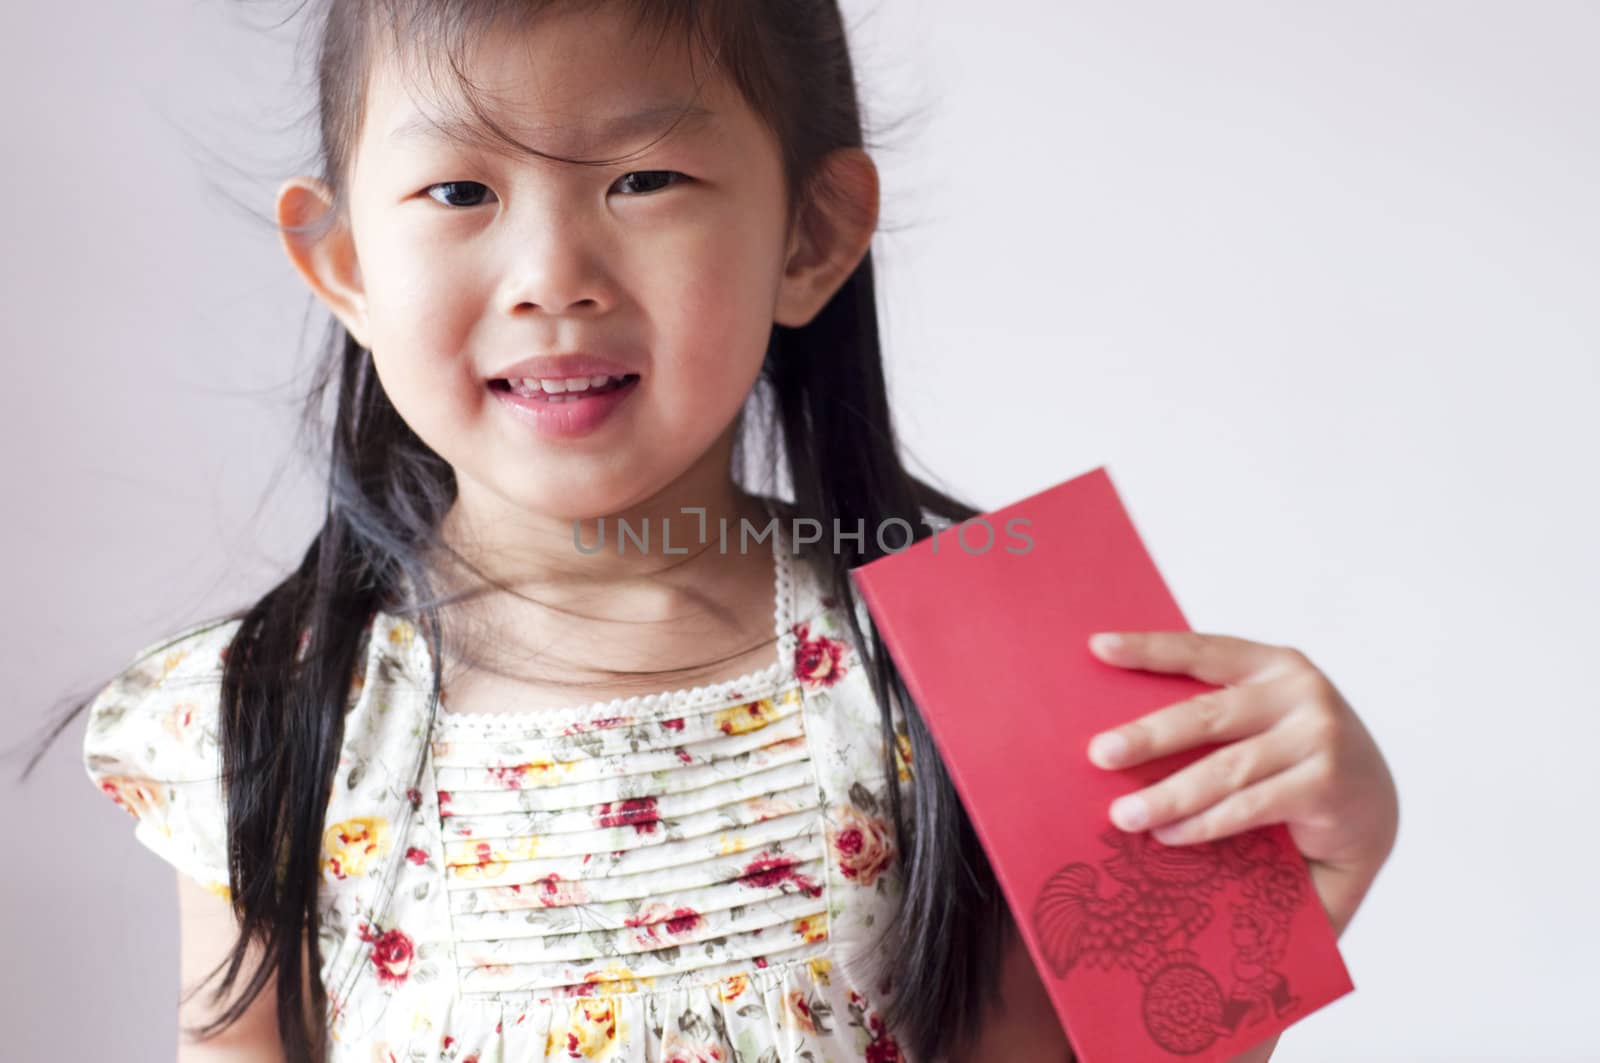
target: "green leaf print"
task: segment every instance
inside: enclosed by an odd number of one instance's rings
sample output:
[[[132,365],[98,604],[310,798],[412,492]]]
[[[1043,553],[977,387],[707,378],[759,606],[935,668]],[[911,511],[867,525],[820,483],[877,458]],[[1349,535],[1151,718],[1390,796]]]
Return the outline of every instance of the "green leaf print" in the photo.
[[[709,1032],[705,1022],[697,1012],[691,1008],[685,1010],[677,1020],[680,1031],[697,1040],[705,1040],[708,1036]]]
[[[849,795],[852,802],[860,808],[870,814],[877,815],[879,806],[876,798],[859,780],[851,784]]]
[[[714,1006],[711,1011],[712,1025],[717,1039],[725,1043],[728,1039],[728,1032],[723,1013],[720,1007]]]

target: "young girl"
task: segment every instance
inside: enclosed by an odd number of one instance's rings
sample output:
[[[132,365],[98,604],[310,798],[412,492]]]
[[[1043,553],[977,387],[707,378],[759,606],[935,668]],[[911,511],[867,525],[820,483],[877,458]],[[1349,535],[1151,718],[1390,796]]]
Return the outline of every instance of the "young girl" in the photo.
[[[885,550],[873,530],[898,517],[924,535],[976,512],[910,476],[900,463],[886,400],[869,246],[879,207],[844,32],[834,0],[638,3],[336,0],[317,13],[321,174],[284,183],[276,210],[290,261],[336,318],[328,367],[310,402],[335,389],[327,515],[298,569],[253,606],[147,648],[90,703],[85,762],[95,782],[137,818],[137,837],[180,870],[185,985],[183,1059],[785,1061],[1072,1058],[970,825],[907,692],[847,577]],[[1341,931],[1393,844],[1394,792],[1378,752],[1338,693],[1298,653],[1236,639],[1143,632],[1108,663],[1216,676],[1252,696],[1170,708],[1120,730],[1126,765],[1207,739],[1239,741],[1149,791],[1140,829],[1177,823],[1174,845],[1289,820]],[[762,493],[739,483],[750,437],[768,440]]]

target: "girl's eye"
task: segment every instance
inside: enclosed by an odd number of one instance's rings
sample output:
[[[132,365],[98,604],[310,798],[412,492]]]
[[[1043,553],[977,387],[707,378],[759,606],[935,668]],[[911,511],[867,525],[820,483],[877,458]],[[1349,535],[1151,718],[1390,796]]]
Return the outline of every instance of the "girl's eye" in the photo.
[[[482,183],[471,181],[449,181],[428,186],[423,192],[447,206],[468,207],[480,205],[483,194],[489,190]],[[465,194],[471,202],[459,202],[448,199],[442,199],[433,192],[440,189],[447,190],[446,195],[450,195],[450,190]]]
[[[428,186],[424,191],[427,195],[446,206],[466,208],[481,205],[483,198],[489,191],[486,185],[475,181],[449,181]],[[636,192],[653,192],[677,182],[672,179],[688,180],[687,176],[678,171],[656,170],[630,172],[619,179],[617,187],[632,185]],[[443,190],[442,194],[434,194],[439,190]]]
[[[663,170],[654,171],[637,171],[626,174],[618,180],[619,185],[631,182],[637,178],[646,178],[645,185],[654,185],[654,187],[647,187],[644,191],[653,191],[671,184],[670,180],[662,181],[658,179],[675,177],[687,180],[687,176],[677,171]]]

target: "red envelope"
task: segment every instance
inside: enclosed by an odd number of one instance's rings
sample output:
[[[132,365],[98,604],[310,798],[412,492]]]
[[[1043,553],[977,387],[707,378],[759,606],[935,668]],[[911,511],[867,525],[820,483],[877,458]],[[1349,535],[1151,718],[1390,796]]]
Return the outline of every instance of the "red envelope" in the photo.
[[[1211,743],[1122,771],[1101,770],[1086,758],[1090,736],[1215,686],[1185,675],[1122,669],[1094,658],[1085,643],[1096,630],[1188,630],[1188,626],[1147,552],[1103,467],[852,570],[852,575],[933,736],[983,845],[1064,1029],[1082,1063],[1227,1060],[1353,989],[1332,926],[1285,826],[1278,824],[1203,844],[1165,846],[1145,831],[1126,833],[1110,821],[1108,807],[1115,797],[1141,789],[1217,748]]]

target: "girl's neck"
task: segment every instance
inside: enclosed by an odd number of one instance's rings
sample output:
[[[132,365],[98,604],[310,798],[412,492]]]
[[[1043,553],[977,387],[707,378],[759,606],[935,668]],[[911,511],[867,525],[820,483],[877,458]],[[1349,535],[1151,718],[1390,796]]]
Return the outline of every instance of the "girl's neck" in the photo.
[[[531,685],[591,682],[609,671],[653,671],[705,662],[762,659],[762,644],[771,645],[773,573],[771,540],[744,542],[740,522],[764,532],[771,517],[763,500],[731,484],[722,497],[634,507],[627,514],[579,522],[584,553],[574,543],[572,521],[565,522],[562,542],[552,544],[548,521],[542,549],[475,551],[466,555],[506,589],[484,585],[481,578],[459,568],[439,579],[447,596],[474,588],[465,599],[441,609],[446,666],[460,678],[475,671]],[[631,538],[620,550],[616,532],[624,519],[640,538],[648,527],[648,551]],[[663,688],[653,676],[639,679],[640,692]],[[719,541],[719,519],[727,522],[726,550]],[[683,506],[704,507],[704,525],[699,514],[680,512]],[[671,554],[663,550],[662,529],[669,529]],[[604,549],[594,551],[604,528]]]

